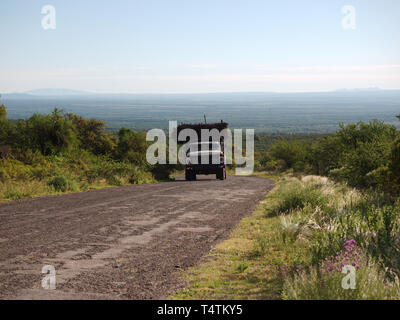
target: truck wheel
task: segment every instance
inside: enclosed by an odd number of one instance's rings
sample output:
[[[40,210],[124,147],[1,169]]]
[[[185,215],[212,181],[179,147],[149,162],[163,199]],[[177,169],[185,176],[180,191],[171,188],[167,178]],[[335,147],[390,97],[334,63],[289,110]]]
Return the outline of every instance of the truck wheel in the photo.
[[[225,168],[219,168],[217,171],[216,177],[218,178],[216,179],[223,180],[226,178]]]

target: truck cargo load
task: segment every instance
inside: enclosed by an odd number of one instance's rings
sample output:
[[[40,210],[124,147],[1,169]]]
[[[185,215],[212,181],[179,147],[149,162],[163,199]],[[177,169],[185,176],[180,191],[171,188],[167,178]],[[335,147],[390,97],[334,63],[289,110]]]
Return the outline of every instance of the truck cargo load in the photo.
[[[228,123],[224,122],[221,119],[221,122],[208,124],[207,123],[187,124],[180,124],[177,128],[177,135],[179,136],[180,132],[185,129],[191,129],[197,132],[198,141],[191,141],[186,155],[185,172],[185,179],[189,181],[196,180],[196,176],[199,174],[216,174],[216,178],[220,180],[226,180],[226,160],[224,146],[223,136],[217,141],[201,141],[201,129],[209,130],[216,129],[220,132],[228,128]],[[189,142],[189,138],[185,141],[180,141],[180,143],[185,143]]]

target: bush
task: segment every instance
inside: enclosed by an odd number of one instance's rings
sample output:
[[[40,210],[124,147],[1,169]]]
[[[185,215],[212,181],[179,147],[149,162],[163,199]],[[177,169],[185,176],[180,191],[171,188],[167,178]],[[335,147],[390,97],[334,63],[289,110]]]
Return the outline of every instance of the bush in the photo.
[[[390,157],[389,167],[390,173],[390,183],[389,181],[390,190],[393,194],[398,195],[400,194],[400,137],[394,141],[391,152]],[[384,188],[381,189],[385,190]],[[400,115],[399,118],[400,120]]]
[[[166,164],[158,164],[151,166],[150,171],[156,180],[163,181],[167,181],[172,180],[171,175],[174,170],[176,167],[177,166]]]
[[[56,192],[76,191],[77,189],[76,183],[74,181],[70,180],[64,176],[62,175],[55,177],[48,182],[49,186],[53,187]]]
[[[331,176],[337,180],[346,182],[351,186],[364,188],[375,185],[375,181],[370,179],[373,172],[379,168],[388,164],[392,150],[392,145],[398,134],[395,127],[376,120],[366,123],[360,122],[356,124],[340,125],[340,129],[331,137],[327,138],[320,142],[320,151],[332,150],[329,154],[330,160],[325,159],[327,155],[319,152],[321,165]]]
[[[0,181],[6,182],[8,180],[30,180],[32,177],[32,172],[31,168],[25,165],[21,162],[17,160],[9,159],[0,159]]]
[[[306,162],[307,158],[308,151],[310,148],[310,143],[303,141],[291,141],[281,140],[271,147],[271,151],[270,152],[273,158],[283,160],[289,168],[293,168],[296,166],[301,170],[304,166]]]
[[[5,108],[1,108],[2,112],[0,119],[0,180],[1,186],[0,199],[13,199],[55,192],[62,192],[82,190],[108,185],[125,185],[129,183],[134,184],[153,182],[157,180],[169,180],[171,173],[177,166],[149,165],[146,161],[147,142],[145,133],[122,128],[118,135],[110,134],[105,132],[105,123],[94,119],[89,120],[74,114],[65,114],[57,109],[50,114],[34,114],[30,119],[17,121],[7,120]],[[28,186],[38,184],[38,188],[23,187],[24,183]]]
[[[278,199],[273,206],[266,209],[266,215],[271,216],[281,214],[286,214],[293,210],[301,209],[308,205],[314,208],[318,206],[323,207],[328,201],[328,199],[322,192],[318,187],[318,186],[311,183],[303,183],[297,180],[292,180],[287,182],[282,183],[279,188],[273,196]]]
[[[126,160],[138,166],[143,167],[147,165],[146,157],[146,153],[148,145],[145,133],[141,132],[135,132],[129,129],[121,128],[118,134],[119,138],[118,147],[118,155],[121,160]]]
[[[333,180],[345,182],[351,186],[361,188],[377,187],[384,191],[395,195],[400,193],[400,137],[396,127],[374,119],[368,123],[360,122],[353,124],[345,125],[341,124],[339,130],[333,134],[316,141],[282,140],[275,143],[272,147],[268,156],[263,153],[258,156],[258,167],[266,167],[266,163],[269,162],[277,167],[273,161],[282,161],[289,168],[296,172],[321,174],[330,176]]]
[[[0,117],[0,146],[3,145],[9,145],[10,143],[10,138],[12,135],[15,129],[15,125],[11,122],[5,119],[1,119]]]
[[[6,109],[4,105],[0,105],[0,120],[5,120],[7,117],[7,113]]]
[[[155,181],[151,173],[147,172],[139,171],[140,170],[135,170],[132,174],[129,179],[129,183],[132,184],[139,184],[146,183],[155,182]]]
[[[66,115],[67,119],[71,120],[75,127],[78,133],[78,138],[80,143],[80,147],[97,155],[112,155],[115,153],[116,145],[116,141],[115,137],[110,135],[105,132],[105,122],[94,119],[89,120],[82,117],[74,114],[68,113]]]
[[[77,146],[77,134],[76,129],[71,121],[65,118],[62,113],[56,108],[51,115],[34,114],[32,117],[25,121],[21,121],[17,122],[15,131],[10,139],[14,147],[24,150],[40,151],[44,155],[52,155],[70,151],[73,148]]]

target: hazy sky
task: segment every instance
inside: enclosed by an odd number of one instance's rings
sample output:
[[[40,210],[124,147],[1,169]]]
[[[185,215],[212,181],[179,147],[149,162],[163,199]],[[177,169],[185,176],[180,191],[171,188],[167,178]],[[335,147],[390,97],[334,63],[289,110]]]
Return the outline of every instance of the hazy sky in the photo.
[[[120,0],[107,1],[91,0],[0,0],[0,92],[24,91],[39,88],[66,88],[102,92],[148,93],[152,92],[175,93],[233,91],[319,91],[349,88],[381,87],[387,89],[400,89],[400,0],[310,0],[306,1],[294,0],[144,0],[140,1]],[[43,30],[41,8],[46,5],[53,5],[56,11],[56,29]],[[344,4],[355,7],[355,29],[345,29],[342,24]]]

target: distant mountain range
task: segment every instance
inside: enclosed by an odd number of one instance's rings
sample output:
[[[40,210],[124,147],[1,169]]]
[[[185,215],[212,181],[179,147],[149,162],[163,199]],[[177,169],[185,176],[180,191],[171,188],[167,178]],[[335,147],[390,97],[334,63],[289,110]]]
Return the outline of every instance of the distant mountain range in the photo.
[[[94,93],[92,93],[84,91],[76,90],[61,88],[46,88],[42,89],[38,89],[24,92],[26,94],[28,94],[38,96],[63,96],[82,95],[90,95]]]
[[[387,91],[378,87],[372,87],[370,88],[358,88],[348,89],[344,88],[336,90],[338,92],[370,92]]]
[[[24,98],[47,97],[65,97],[80,96],[84,96],[93,95],[93,93],[83,91],[67,89],[60,88],[60,89],[55,88],[52,88],[48,89],[40,89],[32,90],[24,92],[9,93],[3,94],[2,95],[3,98],[19,98],[23,99]]]
[[[156,101],[165,100],[177,100],[200,101],[204,100],[221,101],[261,101],[270,98],[287,98],[292,99],[298,97],[310,98],[333,97],[380,95],[400,95],[400,90],[386,90],[378,88],[354,89],[339,89],[335,91],[319,92],[289,93],[267,92],[231,92],[209,93],[178,94],[154,93],[145,94],[141,93],[96,93],[84,91],[61,88],[52,88],[48,89],[39,89],[18,93],[10,93],[2,94],[2,99],[30,99],[34,100],[39,99],[85,99],[99,99],[146,100],[152,100]]]

